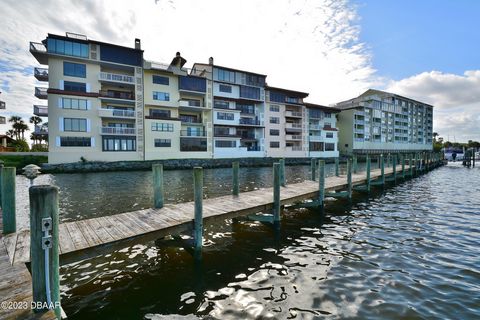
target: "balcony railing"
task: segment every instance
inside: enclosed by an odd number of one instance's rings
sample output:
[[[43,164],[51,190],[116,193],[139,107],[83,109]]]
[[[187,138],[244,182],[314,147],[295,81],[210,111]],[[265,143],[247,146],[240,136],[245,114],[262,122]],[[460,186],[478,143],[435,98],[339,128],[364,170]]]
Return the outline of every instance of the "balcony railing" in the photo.
[[[34,105],[34,109],[33,114],[42,117],[48,117],[48,106],[46,106]]]
[[[135,84],[135,81],[133,76],[121,74],[117,74],[104,72],[100,72],[99,75],[99,80],[102,81],[108,81],[117,83],[134,84]]]
[[[0,109],[6,109],[6,103],[4,101],[0,101]]]
[[[192,130],[194,131],[186,130],[181,130],[180,133],[181,136],[184,137],[204,137],[206,136],[206,132],[204,131],[198,131]]]
[[[286,149],[288,151],[303,151],[303,150],[302,146],[287,146]]]
[[[106,117],[131,118],[135,118],[135,111],[133,110],[112,109],[111,109],[99,109],[99,116],[102,117]]]
[[[133,92],[116,91],[112,90],[100,90],[99,93],[100,97],[104,97],[117,99],[130,100],[135,100],[135,96]]]
[[[261,151],[261,150],[260,146],[247,146],[247,151]]]
[[[256,119],[244,118],[240,118],[239,121],[240,124],[247,125],[254,125],[258,126],[260,125],[260,121]]]
[[[47,49],[43,43],[31,42],[30,43],[30,51],[33,52],[37,52],[46,53],[47,51]]]
[[[285,116],[290,117],[300,117],[301,119],[302,115],[302,112],[292,111],[286,111],[285,114]]]
[[[309,128],[311,130],[320,130],[323,128],[319,125],[310,125]]]
[[[288,123],[287,121],[286,126],[286,128],[289,129],[302,130],[302,124],[300,123]]]
[[[302,136],[300,135],[286,135],[286,140],[302,140]]]
[[[240,135],[236,133],[228,132],[218,131],[214,131],[214,136],[217,137],[240,137]]]
[[[136,134],[136,130],[135,128],[131,128],[111,127],[102,127],[101,130],[101,134],[123,135],[134,135]]]
[[[48,133],[48,127],[43,126],[35,125],[34,130],[34,134],[39,135],[47,135]]]
[[[48,81],[48,69],[46,68],[35,67],[34,70],[34,75],[37,80],[42,81]]]
[[[0,116],[0,124],[6,124],[6,118],[2,116]]]
[[[48,88],[36,87],[35,90],[35,95],[37,98],[46,100],[48,98],[47,89]]]
[[[201,119],[195,118],[186,117],[181,115],[179,117],[182,123],[198,124],[202,124],[202,123]]]
[[[193,107],[198,108],[202,107],[201,101],[199,100],[188,100],[182,99],[184,100],[179,100],[179,107]]]
[[[252,140],[256,139],[256,137],[254,133],[242,133],[241,136],[242,139],[247,139]]]

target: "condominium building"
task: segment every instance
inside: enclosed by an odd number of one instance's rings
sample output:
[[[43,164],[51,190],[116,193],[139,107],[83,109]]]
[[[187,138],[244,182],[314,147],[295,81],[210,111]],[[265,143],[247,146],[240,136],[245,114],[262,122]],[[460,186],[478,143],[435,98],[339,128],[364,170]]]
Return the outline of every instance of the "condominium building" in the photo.
[[[49,163],[60,163],[84,161],[152,160],[159,159],[264,157],[338,157],[335,113],[336,109],[304,103],[307,93],[273,87],[266,85],[266,75],[213,64],[213,58],[207,63],[195,63],[192,69],[185,68],[186,61],[178,52],[169,64],[144,60],[140,40],[136,38],[133,48],[91,40],[82,35],[68,33],[64,36],[50,34],[40,43],[30,43],[30,52],[43,67],[35,68],[35,78],[49,85],[35,88],[35,97],[47,101],[48,105],[34,104],[34,114],[48,118],[48,132],[45,127],[37,128],[38,134],[49,135]]]
[[[370,89],[356,98],[335,104],[341,111],[339,115],[339,141],[340,151],[350,154],[355,153],[388,152],[392,151],[405,152],[416,150],[432,150],[432,128],[433,106],[413,99],[382,91]]]
[[[192,74],[207,76],[209,80],[213,82],[213,90],[212,94],[213,104],[213,158],[254,157],[262,157],[266,155],[264,143],[264,131],[265,125],[264,121],[265,105],[265,83],[266,75],[215,65],[211,57],[208,64],[195,63],[192,69]]]

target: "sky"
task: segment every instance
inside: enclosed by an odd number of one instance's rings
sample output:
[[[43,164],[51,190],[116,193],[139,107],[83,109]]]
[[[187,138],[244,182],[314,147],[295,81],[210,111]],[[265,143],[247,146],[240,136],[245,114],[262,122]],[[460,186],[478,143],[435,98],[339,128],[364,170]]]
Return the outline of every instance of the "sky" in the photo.
[[[206,63],[211,55],[217,64],[268,75],[267,84],[274,86],[309,92],[308,102],[328,105],[357,96],[369,88],[385,90],[416,99],[434,105],[434,132],[451,141],[480,140],[480,11],[480,1],[470,0],[401,0],[318,0],[314,1],[298,0],[180,0],[72,0],[68,1],[50,0],[34,1],[2,0],[2,17],[0,23],[0,100],[7,102],[7,110],[0,111],[2,116],[21,115],[27,122],[33,111],[33,105],[46,103],[34,97],[34,86],[40,85],[33,76],[33,68],[39,64],[29,52],[29,41],[41,42],[49,33],[63,34],[68,31],[87,35],[91,39],[133,47],[135,38],[141,39],[146,59],[168,63],[178,50],[187,60],[187,68],[198,62]],[[0,124],[0,133],[5,132],[9,126]]]

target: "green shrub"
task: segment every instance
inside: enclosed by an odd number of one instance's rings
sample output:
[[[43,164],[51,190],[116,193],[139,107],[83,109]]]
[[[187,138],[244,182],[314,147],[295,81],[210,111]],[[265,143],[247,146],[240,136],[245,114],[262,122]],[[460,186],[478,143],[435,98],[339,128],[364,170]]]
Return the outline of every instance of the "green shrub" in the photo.
[[[33,144],[30,151],[35,152],[48,152],[48,146],[45,144]]]

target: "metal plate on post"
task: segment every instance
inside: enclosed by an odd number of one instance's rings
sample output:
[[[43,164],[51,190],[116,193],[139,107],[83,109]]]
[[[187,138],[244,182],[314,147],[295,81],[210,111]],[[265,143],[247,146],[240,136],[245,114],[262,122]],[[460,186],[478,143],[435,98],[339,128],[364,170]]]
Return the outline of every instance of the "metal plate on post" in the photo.
[[[52,237],[50,236],[44,236],[46,237],[42,237],[42,248],[43,250],[52,248]]]
[[[49,216],[49,218],[43,218],[42,221],[42,230],[43,232],[47,231],[51,231],[52,229],[52,220]]]

